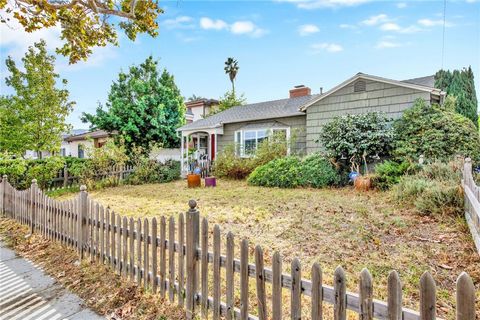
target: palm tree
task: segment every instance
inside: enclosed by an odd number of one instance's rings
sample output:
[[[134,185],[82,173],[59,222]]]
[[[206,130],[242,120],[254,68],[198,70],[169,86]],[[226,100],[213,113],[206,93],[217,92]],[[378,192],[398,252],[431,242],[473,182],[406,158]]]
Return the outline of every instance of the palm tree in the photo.
[[[237,73],[239,69],[238,61],[231,57],[229,57],[225,62],[225,68],[224,66],[225,73],[229,75],[229,78],[232,84],[232,92],[234,96],[235,94],[235,87],[234,83]]]

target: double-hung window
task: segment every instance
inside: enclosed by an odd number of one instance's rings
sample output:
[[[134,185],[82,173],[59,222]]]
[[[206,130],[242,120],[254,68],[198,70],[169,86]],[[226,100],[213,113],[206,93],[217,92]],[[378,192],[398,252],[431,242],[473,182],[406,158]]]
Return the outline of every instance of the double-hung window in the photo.
[[[262,142],[274,136],[278,136],[282,137],[285,142],[289,135],[289,128],[276,128],[274,129],[265,129],[243,130],[239,130],[235,132],[235,151],[237,156],[245,157],[249,157],[255,154],[256,150]]]

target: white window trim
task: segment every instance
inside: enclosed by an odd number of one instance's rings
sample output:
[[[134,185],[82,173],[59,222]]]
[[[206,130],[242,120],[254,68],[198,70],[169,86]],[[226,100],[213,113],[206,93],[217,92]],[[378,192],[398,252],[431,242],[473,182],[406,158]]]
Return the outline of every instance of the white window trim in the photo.
[[[243,158],[248,158],[252,156],[252,155],[245,154],[244,141],[246,131],[247,132],[255,132],[255,150],[258,146],[258,131],[267,131],[267,138],[270,138],[274,130],[286,130],[286,140],[289,141],[290,137],[290,127],[278,127],[276,128],[268,128],[263,129],[261,128],[253,130],[236,130],[234,133],[235,150],[235,154]],[[287,154],[290,154],[290,145],[288,145]],[[240,141],[238,141],[238,133],[240,133]],[[239,146],[240,154],[238,154],[237,146]]]

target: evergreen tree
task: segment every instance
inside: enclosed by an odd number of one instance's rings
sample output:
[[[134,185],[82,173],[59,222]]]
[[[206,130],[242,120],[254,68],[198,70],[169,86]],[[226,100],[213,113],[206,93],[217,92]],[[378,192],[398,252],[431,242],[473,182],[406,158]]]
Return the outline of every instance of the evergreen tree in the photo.
[[[109,132],[119,132],[116,136],[117,141],[122,140],[125,144],[127,152],[131,153],[135,148],[140,147],[146,155],[155,144],[165,148],[178,147],[180,142],[176,129],[184,123],[185,106],[181,94],[174,81],[174,77],[164,70],[160,73],[157,68],[158,64],[151,56],[138,66],[131,66],[128,73],[120,72],[117,81],[112,84],[105,110],[100,106],[96,109],[96,114],[83,114],[82,121],[91,123],[92,127],[105,130]]]
[[[435,78],[435,87],[439,88],[446,91],[447,95],[453,95],[456,99],[456,111],[460,114],[472,120],[475,125],[478,125],[478,103],[475,89],[473,72],[470,66],[461,70],[455,70],[452,72],[448,70],[441,70],[436,73]]]

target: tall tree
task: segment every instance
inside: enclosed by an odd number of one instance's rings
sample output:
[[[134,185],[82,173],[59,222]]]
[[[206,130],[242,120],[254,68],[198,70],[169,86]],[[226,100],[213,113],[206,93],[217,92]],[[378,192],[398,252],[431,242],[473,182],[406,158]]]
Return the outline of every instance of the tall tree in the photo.
[[[478,125],[478,103],[475,89],[473,72],[470,66],[461,70],[455,70],[452,72],[448,70],[441,70],[436,73],[435,78],[435,86],[445,91],[449,95],[456,97],[456,111],[460,114],[472,120],[475,125]]]
[[[15,93],[12,97],[3,97],[0,101],[2,124],[0,132],[0,146],[11,152],[22,154],[27,150],[56,152],[60,147],[62,133],[69,131],[70,127],[65,120],[72,110],[75,102],[69,101],[69,93],[66,88],[67,80],[59,79],[59,75],[54,70],[55,57],[47,53],[46,44],[43,40],[30,47],[22,60],[24,71],[20,70],[12,58],[8,57],[6,61],[7,68],[10,74],[6,79],[6,84],[14,89]],[[63,89],[56,88],[58,79],[63,85]],[[22,142],[20,146],[11,139],[18,139]]]
[[[22,25],[26,32],[31,32],[39,29],[52,27],[58,25],[61,29],[61,39],[66,42],[61,48],[57,48],[57,52],[69,57],[70,63],[74,63],[81,59],[86,59],[92,52],[92,48],[96,46],[105,46],[108,42],[117,46],[117,37],[116,24],[111,21],[118,22],[118,27],[124,31],[129,39],[134,40],[138,33],[147,33],[152,36],[157,36],[158,24],[156,20],[163,11],[158,5],[158,0],[60,0],[0,0],[0,9],[5,9],[0,15],[0,22],[8,23],[12,16]]]
[[[232,84],[232,93],[235,97],[235,79],[239,69],[238,61],[231,57],[229,57],[225,62],[225,66],[224,68],[226,75],[227,73]]]
[[[151,56],[138,66],[131,66],[128,73],[120,72],[117,81],[112,84],[105,110],[100,106],[96,109],[96,114],[83,114],[82,121],[90,122],[93,127],[105,130],[109,132],[118,132],[116,138],[124,141],[127,151],[131,153],[135,148],[139,147],[147,154],[154,143],[165,148],[178,147],[180,140],[175,130],[184,123],[185,106],[181,94],[174,81],[174,77],[164,69],[161,73],[157,70],[158,64]]]

